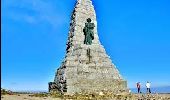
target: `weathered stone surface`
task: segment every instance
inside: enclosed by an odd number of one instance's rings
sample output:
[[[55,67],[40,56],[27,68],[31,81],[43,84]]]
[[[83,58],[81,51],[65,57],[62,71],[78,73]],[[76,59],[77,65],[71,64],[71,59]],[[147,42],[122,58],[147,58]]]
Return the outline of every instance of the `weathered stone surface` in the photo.
[[[116,67],[112,62],[110,58],[106,53],[105,49],[104,48],[100,43],[97,31],[97,27],[96,14],[93,6],[91,0],[78,0],[71,17],[70,28],[70,30],[68,35],[67,46],[66,51],[67,51],[64,59],[60,67],[57,71],[55,77],[54,82],[50,83],[49,84],[49,91],[56,90],[67,93],[68,94],[73,94],[79,92],[83,93],[84,92],[88,93],[106,91],[104,92],[110,91],[115,93],[121,91],[125,91],[127,88],[127,84],[126,82],[119,73],[119,72]],[[84,44],[84,41],[85,37],[83,32],[83,28],[85,27],[86,20],[89,18],[92,19],[92,23],[96,24],[95,25],[94,32],[94,40],[92,40],[92,44],[88,45]]]

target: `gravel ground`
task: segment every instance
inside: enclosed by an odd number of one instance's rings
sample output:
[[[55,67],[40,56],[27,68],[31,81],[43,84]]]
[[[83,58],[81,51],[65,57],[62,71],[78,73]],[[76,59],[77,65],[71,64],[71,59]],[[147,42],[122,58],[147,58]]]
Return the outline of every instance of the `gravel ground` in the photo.
[[[87,99],[74,99],[77,100],[170,100],[170,94],[149,94],[151,95],[143,94],[132,94],[131,96],[127,95],[128,96],[123,95],[125,96],[121,96],[121,95],[113,97],[109,99],[103,98],[104,99],[99,98],[101,99],[93,98],[89,99],[87,96]],[[48,97],[50,96],[46,97],[34,97],[29,95],[31,94],[17,94],[13,95],[1,95],[1,99],[4,100],[74,100],[72,99],[64,99],[58,98]]]

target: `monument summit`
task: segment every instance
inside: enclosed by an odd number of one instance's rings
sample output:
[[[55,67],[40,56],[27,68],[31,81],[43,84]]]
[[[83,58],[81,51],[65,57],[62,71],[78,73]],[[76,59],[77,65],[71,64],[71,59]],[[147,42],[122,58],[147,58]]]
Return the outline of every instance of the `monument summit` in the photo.
[[[122,92],[127,90],[127,82],[123,79],[115,65],[112,62],[110,58],[106,53],[105,49],[104,48],[101,44],[99,40],[97,29],[96,13],[95,12],[94,7],[91,0],[77,0],[77,2],[71,16],[70,28],[68,36],[66,52],[65,57],[60,66],[57,70],[55,74],[54,82],[49,82],[49,91],[58,91],[64,93],[72,94],[77,93],[90,93],[107,92],[111,92],[115,93]]]

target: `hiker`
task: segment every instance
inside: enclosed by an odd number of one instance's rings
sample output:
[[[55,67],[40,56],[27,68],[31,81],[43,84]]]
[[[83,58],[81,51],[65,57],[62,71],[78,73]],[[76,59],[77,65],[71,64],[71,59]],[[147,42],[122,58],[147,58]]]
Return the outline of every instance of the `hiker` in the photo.
[[[150,86],[151,86],[150,82],[147,81],[146,85],[147,91],[147,93],[151,93],[151,91]]]
[[[137,82],[137,85],[138,93],[141,93],[140,86],[141,88],[140,82]]]

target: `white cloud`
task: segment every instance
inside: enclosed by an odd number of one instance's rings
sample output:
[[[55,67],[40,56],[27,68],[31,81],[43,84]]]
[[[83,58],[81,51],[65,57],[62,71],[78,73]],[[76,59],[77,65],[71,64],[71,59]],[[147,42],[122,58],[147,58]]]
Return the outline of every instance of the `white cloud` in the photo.
[[[10,2],[4,1],[4,6],[6,7],[7,13],[6,12],[7,16],[8,17],[16,21],[22,21],[26,22],[30,24],[36,24],[44,22],[48,23],[54,27],[60,26],[64,23],[66,22],[67,16],[65,16],[65,14],[60,11],[61,7],[62,6],[58,7],[59,6],[55,5],[54,1],[49,2],[51,1],[39,0],[20,0],[20,2],[17,1],[19,0],[7,0]]]

